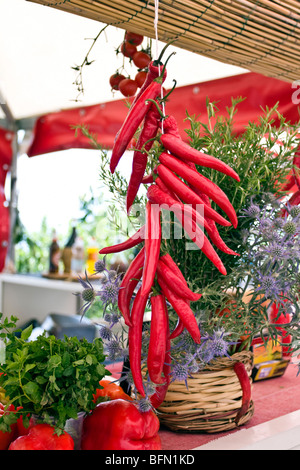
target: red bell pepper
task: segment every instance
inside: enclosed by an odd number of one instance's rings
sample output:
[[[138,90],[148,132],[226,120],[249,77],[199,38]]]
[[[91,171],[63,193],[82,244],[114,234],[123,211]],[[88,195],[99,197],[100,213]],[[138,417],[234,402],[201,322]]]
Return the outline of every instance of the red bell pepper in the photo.
[[[83,423],[81,446],[81,450],[161,450],[161,442],[158,434],[159,428],[159,421],[157,416],[152,410],[145,412],[140,412],[136,404],[132,402],[120,399],[101,403],[86,417]]]
[[[53,427],[47,424],[37,424],[29,429],[28,434],[23,436],[19,437],[10,444],[8,450],[74,450],[74,442],[72,438],[68,433],[64,432],[63,434],[59,435],[56,434]]]
[[[5,432],[0,431],[0,450],[7,450],[11,442],[16,438],[17,434],[17,427],[16,423],[11,426],[11,431]],[[5,407],[1,402],[0,404],[0,416],[13,412],[14,408],[12,404],[6,410]]]

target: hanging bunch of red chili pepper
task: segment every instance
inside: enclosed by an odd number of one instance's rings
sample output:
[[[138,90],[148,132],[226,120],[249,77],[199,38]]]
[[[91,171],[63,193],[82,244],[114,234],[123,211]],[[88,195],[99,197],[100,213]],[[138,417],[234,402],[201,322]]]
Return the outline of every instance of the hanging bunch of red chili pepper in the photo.
[[[161,250],[162,227],[161,214],[163,209],[171,210],[191,239],[219,270],[225,276],[227,271],[213,245],[226,254],[238,255],[229,248],[220,237],[216,224],[237,227],[237,217],[234,209],[225,193],[212,181],[202,175],[197,167],[209,167],[239,181],[239,177],[234,170],[220,160],[191,147],[181,139],[175,118],[171,116],[165,117],[162,112],[162,85],[166,77],[166,64],[161,64],[161,55],[158,61],[153,61],[149,64],[146,80],[132,103],[125,120],[115,139],[110,162],[110,169],[113,173],[136,132],[140,128],[140,133],[133,159],[132,172],[128,187],[127,198],[127,211],[129,212],[141,184],[150,183],[147,191],[146,218],[145,224],[131,237],[123,243],[101,249],[100,254],[116,253],[141,244],[141,249],[130,265],[123,278],[119,293],[118,306],[128,327],[129,358],[131,371],[137,392],[144,397],[146,394],[141,366],[142,354],[143,322],[147,303],[151,308],[151,318],[150,335],[147,358],[147,368],[150,380],[156,385],[156,392],[150,398],[152,405],[157,408],[164,399],[170,380],[170,341],[186,329],[197,344],[201,341],[199,326],[191,308],[191,302],[200,300],[202,294],[191,291],[180,269],[170,255]],[[149,152],[156,139],[162,149],[155,167],[151,175],[145,176]],[[174,331],[169,331],[168,303],[179,317]],[[212,207],[211,200],[223,211],[224,216]]]

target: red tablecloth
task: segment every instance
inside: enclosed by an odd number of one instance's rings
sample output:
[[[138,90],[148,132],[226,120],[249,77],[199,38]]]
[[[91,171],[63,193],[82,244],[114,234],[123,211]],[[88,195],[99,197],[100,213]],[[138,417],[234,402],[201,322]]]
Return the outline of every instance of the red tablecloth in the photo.
[[[299,391],[300,381],[300,374],[297,376],[298,367],[291,363],[286,370],[283,376],[264,380],[253,383],[253,392],[252,394],[255,408],[254,415],[250,421],[245,425],[232,431],[213,434],[199,433],[189,433],[175,432],[161,428],[160,433],[163,450],[190,450],[205,444],[213,440],[231,433],[237,432],[241,429],[249,428],[300,409],[300,395]],[[118,377],[120,366],[118,364],[108,367],[114,376]]]

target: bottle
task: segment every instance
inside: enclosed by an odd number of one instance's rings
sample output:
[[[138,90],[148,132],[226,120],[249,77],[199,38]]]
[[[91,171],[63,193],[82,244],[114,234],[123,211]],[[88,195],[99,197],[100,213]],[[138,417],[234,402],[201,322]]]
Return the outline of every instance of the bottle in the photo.
[[[74,243],[72,247],[72,248],[71,271],[77,274],[82,274],[84,266],[85,258],[84,243],[82,239],[82,238],[77,236]]]
[[[55,274],[59,272],[60,249],[60,248],[58,244],[56,232],[54,230],[52,238],[52,242],[49,249],[49,273],[51,273]]]
[[[72,252],[72,248],[75,242],[77,235],[76,229],[75,225],[72,229],[72,232],[62,252],[62,256],[61,256],[64,266],[64,273],[68,274],[71,273],[71,268]]]

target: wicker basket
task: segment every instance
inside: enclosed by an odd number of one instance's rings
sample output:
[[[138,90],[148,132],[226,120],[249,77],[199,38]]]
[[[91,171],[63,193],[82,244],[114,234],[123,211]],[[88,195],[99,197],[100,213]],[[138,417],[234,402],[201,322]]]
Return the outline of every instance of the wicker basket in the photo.
[[[239,362],[244,363],[250,379],[253,364],[252,353],[248,352],[236,353],[230,358],[223,357],[219,359],[199,373],[193,375],[193,378],[188,379],[188,389],[185,382],[172,382],[169,387],[167,394],[164,401],[157,411],[161,424],[173,431],[190,432],[198,432],[213,433],[235,429],[237,426],[235,419],[242,403],[242,389],[238,378],[233,369],[234,363]],[[254,407],[252,399],[249,408],[245,415],[239,421],[238,426],[243,425],[250,420],[254,412]]]

